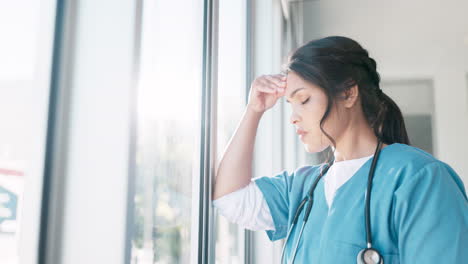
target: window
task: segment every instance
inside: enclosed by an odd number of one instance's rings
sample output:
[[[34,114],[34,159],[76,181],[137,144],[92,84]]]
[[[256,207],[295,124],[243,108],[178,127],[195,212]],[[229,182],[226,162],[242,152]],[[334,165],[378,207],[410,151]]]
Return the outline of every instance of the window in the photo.
[[[33,263],[36,259],[40,225],[41,199],[43,176],[43,169],[48,107],[50,66],[51,62],[55,11],[55,1],[26,0],[28,1],[1,1],[0,6],[0,34],[2,38],[0,45],[0,120],[2,120],[0,134],[0,263],[16,264],[21,263]]]
[[[217,159],[216,164],[219,164],[225,149],[237,126],[245,109],[247,85],[246,80],[246,1],[219,1],[219,8],[218,70],[217,124]],[[244,263],[244,229],[235,224],[231,223],[221,216],[216,215],[216,253],[216,263],[223,264],[231,264]]]
[[[203,1],[184,0],[180,1],[143,1],[143,10],[138,98],[137,150],[135,184],[133,232],[131,254],[131,263],[190,263],[192,246],[193,218],[198,202],[192,191],[198,183],[194,182],[199,171],[196,169],[200,161],[199,135],[201,121],[200,116],[202,74],[203,28]]]

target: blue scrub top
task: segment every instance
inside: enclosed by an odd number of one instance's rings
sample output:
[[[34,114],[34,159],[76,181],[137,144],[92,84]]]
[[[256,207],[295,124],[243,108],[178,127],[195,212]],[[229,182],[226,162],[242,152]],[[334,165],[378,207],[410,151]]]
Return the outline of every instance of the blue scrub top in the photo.
[[[404,144],[394,143],[382,149],[376,166],[373,181],[371,200],[371,225],[373,246],[382,254],[385,264],[398,263],[468,263],[468,201],[463,183],[455,171],[447,164],[418,148]],[[314,194],[314,203],[308,221],[305,226],[294,263],[355,263],[359,251],[366,248],[365,215],[365,197],[369,170],[372,162],[372,157],[344,184],[337,191],[330,209],[326,203],[323,180],[319,181]],[[295,212],[302,200],[307,194],[315,178],[319,175],[322,164],[302,167],[291,173],[284,171],[273,177],[258,177],[254,179],[264,196],[269,207],[276,230],[267,230],[266,233],[271,241],[285,238]],[[303,222],[304,210],[302,211],[298,221],[291,234],[285,250],[285,258],[289,262]]]

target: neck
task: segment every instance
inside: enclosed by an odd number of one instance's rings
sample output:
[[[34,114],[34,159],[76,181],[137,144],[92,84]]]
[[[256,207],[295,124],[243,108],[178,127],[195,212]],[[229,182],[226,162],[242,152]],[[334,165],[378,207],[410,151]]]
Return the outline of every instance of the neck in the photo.
[[[336,149],[334,154],[335,158],[335,162],[356,159],[366,157],[374,154],[378,143],[378,140],[373,131],[371,127],[366,124],[360,124],[348,127],[336,143]],[[387,145],[382,143],[381,149]]]

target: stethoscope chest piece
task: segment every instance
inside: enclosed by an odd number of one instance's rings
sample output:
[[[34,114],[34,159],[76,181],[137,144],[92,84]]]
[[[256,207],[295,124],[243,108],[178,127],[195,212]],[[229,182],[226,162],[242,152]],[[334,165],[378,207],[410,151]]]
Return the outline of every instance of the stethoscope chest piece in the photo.
[[[357,263],[360,264],[384,264],[382,256],[378,253],[378,251],[373,248],[367,248],[360,251],[357,257]]]

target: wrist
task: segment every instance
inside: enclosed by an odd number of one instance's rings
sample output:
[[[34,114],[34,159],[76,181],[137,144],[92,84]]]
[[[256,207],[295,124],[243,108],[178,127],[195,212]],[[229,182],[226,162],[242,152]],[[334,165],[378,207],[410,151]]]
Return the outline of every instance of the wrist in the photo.
[[[248,114],[254,116],[261,117],[264,113],[264,111],[258,111],[251,107],[252,106],[247,105],[246,110],[246,114]]]

